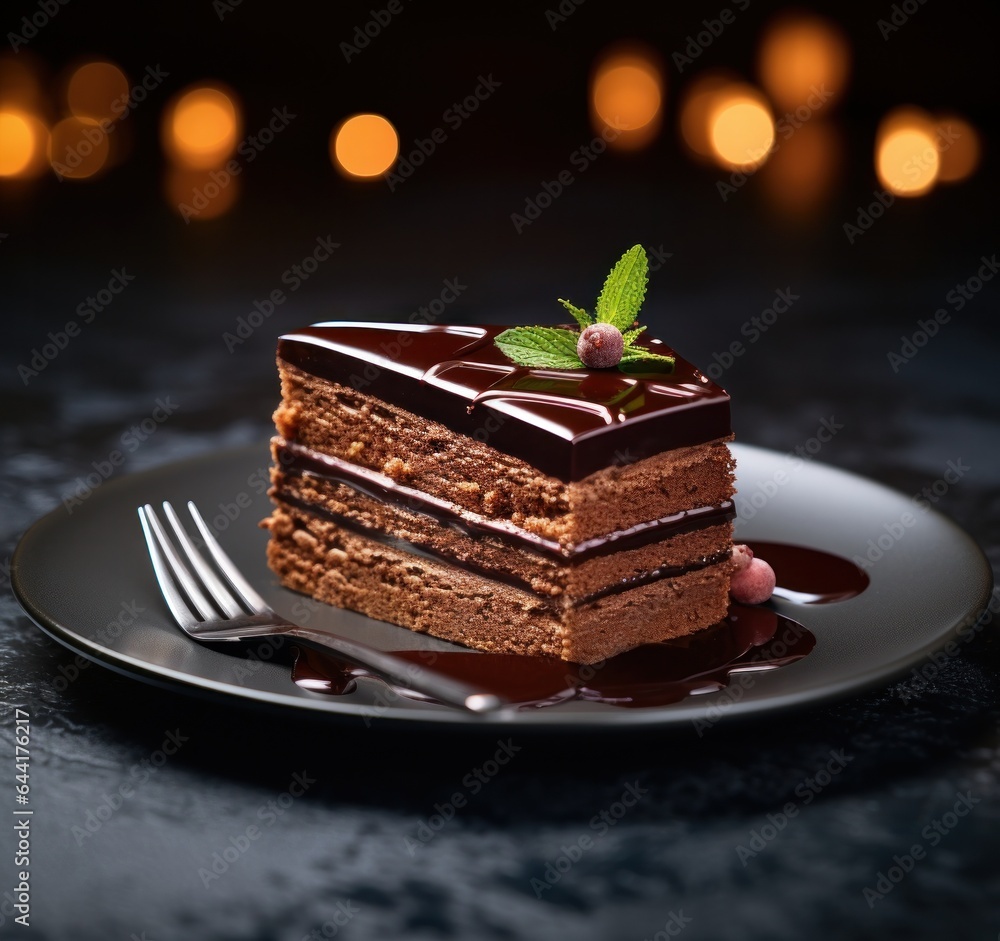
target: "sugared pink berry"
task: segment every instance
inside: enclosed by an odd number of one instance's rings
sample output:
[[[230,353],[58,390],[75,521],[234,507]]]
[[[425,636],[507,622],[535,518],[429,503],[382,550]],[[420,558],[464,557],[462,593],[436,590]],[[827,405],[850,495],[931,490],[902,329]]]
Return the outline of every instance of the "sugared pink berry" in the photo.
[[[613,325],[606,323],[596,323],[585,328],[582,332],[577,345],[577,354],[585,366],[597,369],[615,367],[621,360],[624,348],[623,334]]]
[[[732,550],[733,572],[741,571],[746,568],[754,557],[753,551],[746,544],[734,544]]]
[[[747,566],[735,572],[731,577],[730,594],[733,600],[739,603],[751,605],[760,604],[768,600],[773,593],[776,583],[775,573],[769,564],[758,558],[752,558]]]

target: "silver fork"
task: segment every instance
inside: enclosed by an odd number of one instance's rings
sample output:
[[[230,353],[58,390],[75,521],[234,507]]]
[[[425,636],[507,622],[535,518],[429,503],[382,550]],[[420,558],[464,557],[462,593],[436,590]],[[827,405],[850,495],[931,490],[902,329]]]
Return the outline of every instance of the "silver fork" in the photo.
[[[174,619],[186,634],[199,641],[234,641],[281,635],[301,644],[340,656],[381,676],[445,703],[461,707],[476,714],[489,713],[509,704],[500,697],[478,691],[455,679],[441,675],[411,662],[333,633],[294,624],[279,616],[250,585],[218,543],[193,502],[188,501],[187,506],[208,552],[228,587],[197,549],[170,503],[164,501],[163,510],[186,559],[187,565],[170,539],[151,505],[140,507],[138,511],[157,582]]]

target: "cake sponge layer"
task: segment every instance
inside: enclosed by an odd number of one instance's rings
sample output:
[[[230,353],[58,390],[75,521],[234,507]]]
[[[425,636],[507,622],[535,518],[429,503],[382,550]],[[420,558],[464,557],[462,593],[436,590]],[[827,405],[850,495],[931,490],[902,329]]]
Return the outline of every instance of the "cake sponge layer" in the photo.
[[[268,562],[285,586],[335,605],[451,641],[489,651],[533,655],[549,655],[580,663],[594,663],[636,646],[682,636],[720,621],[728,610],[729,558],[676,577],[668,577],[573,606],[555,604],[539,595],[433,559],[416,555],[348,530],[303,509],[279,503],[267,524],[272,534],[268,549]]]

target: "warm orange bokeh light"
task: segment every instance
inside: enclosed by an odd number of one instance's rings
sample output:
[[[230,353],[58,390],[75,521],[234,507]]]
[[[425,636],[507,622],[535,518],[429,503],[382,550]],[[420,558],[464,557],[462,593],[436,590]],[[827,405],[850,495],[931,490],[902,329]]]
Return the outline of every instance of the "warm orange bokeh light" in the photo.
[[[31,124],[26,116],[18,112],[5,111],[0,113],[0,177],[14,177],[23,175],[30,166],[38,144]]]
[[[812,215],[832,192],[835,179],[841,167],[843,146],[839,131],[828,123],[814,122],[800,128],[777,148],[760,174],[760,183],[770,202],[786,216],[803,219]]]
[[[829,21],[814,15],[792,14],[781,16],[769,26],[761,43],[758,58],[758,71],[763,85],[779,108],[793,109],[806,104],[810,98],[821,98],[823,102],[841,96],[846,85],[850,64],[850,50],[846,37],[840,28]]]
[[[70,112],[77,117],[99,120],[114,120],[123,112],[128,102],[129,90],[128,80],[122,70],[110,62],[98,61],[81,65],[71,76],[67,86],[67,102]]]
[[[236,204],[240,190],[240,177],[215,170],[170,167],[167,171],[164,184],[165,196],[170,203],[186,221],[208,221],[224,215]]]
[[[972,175],[978,166],[981,155],[981,145],[978,132],[968,121],[958,115],[949,115],[938,116],[936,127],[941,147],[939,179],[944,182],[958,182]]]
[[[710,136],[711,119],[718,91],[728,88],[752,91],[751,87],[741,84],[735,76],[721,71],[709,71],[690,82],[683,94],[680,104],[680,129],[683,140],[691,152],[697,156],[708,159],[714,157]]]
[[[348,176],[356,178],[372,178],[380,176],[392,166],[398,156],[399,148],[398,134],[390,121],[379,114],[357,114],[347,119],[332,133],[330,142],[331,158],[335,166]]]
[[[108,136],[96,120],[71,117],[61,121],[52,128],[48,148],[48,157],[54,171],[61,177],[72,179],[85,179],[94,176],[105,166],[110,151]]]
[[[659,70],[647,59],[635,55],[610,57],[598,69],[592,82],[592,105],[595,113],[605,126],[622,131],[636,131],[649,125],[658,118],[662,104],[662,81]]]
[[[885,116],[879,126],[876,138],[875,164],[878,177],[883,186],[894,194],[905,196],[918,196],[930,190],[936,182],[940,169],[939,139],[933,122],[928,115],[916,108],[905,107],[896,110]]]
[[[218,167],[229,158],[237,144],[241,123],[239,109],[233,96],[220,88],[206,85],[193,88],[183,93],[165,112],[163,130],[164,145],[176,163],[192,169],[207,169]]]
[[[758,96],[728,89],[722,89],[716,93],[709,115],[709,137],[714,157],[722,166],[735,170],[755,169],[766,160],[773,146],[775,137],[775,124],[768,107]]]

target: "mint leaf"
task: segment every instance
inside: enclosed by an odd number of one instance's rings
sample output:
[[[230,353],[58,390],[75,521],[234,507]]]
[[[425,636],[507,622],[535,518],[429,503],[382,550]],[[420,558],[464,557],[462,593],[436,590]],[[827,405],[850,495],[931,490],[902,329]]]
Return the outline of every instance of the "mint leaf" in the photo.
[[[575,306],[567,300],[558,297],[558,300],[570,313],[581,327],[581,329],[586,329],[587,326],[591,325],[593,321],[589,314],[584,310]]]
[[[641,326],[631,330],[623,331],[623,338],[625,350],[628,350],[645,329],[645,328]]]
[[[658,354],[640,347],[631,347],[624,350],[619,366],[623,369],[629,366],[629,371],[642,371],[640,367],[644,364],[648,364],[654,371],[671,371],[675,364],[675,357],[667,355]]]
[[[622,331],[633,325],[644,298],[646,289],[648,264],[646,254],[642,246],[638,243],[628,250],[616,264],[608,276],[596,304],[596,318],[598,322],[611,324]]]
[[[574,331],[565,328],[537,327],[516,327],[505,330],[495,338],[495,343],[506,356],[519,365],[533,367],[560,369],[579,369],[584,368],[576,352],[579,335]]]

